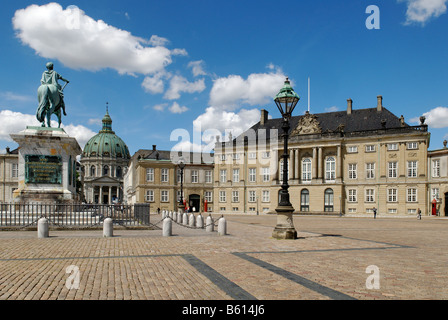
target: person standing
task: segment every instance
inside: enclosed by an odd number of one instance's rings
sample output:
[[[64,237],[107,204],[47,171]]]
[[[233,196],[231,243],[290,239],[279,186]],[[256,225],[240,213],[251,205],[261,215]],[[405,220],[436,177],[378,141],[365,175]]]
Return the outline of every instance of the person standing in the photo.
[[[418,210],[418,220],[421,220],[421,211],[419,207]]]
[[[374,219],[376,219],[377,211],[377,210],[374,206],[373,211],[374,215]]]

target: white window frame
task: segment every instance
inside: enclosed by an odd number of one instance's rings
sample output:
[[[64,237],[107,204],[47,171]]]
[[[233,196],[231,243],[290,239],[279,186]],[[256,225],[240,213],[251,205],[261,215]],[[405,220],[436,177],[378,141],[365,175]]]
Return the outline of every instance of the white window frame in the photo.
[[[205,173],[205,183],[210,183],[214,182],[212,180],[212,171],[210,170],[206,170]]]
[[[418,174],[418,161],[414,160],[410,161],[407,161],[407,177],[410,178],[416,178]]]
[[[335,181],[336,177],[336,159],[333,157],[328,157],[325,162],[325,167],[326,181]]]
[[[232,193],[232,202],[234,203],[238,203],[239,201],[239,191],[233,190]]]
[[[388,178],[397,178],[398,176],[398,162],[396,161],[390,161],[392,162],[388,162]]]
[[[407,202],[410,203],[414,203],[418,202],[418,192],[417,188],[408,188],[407,191]]]
[[[227,181],[227,169],[221,169],[220,172],[220,182],[222,183],[226,183]]]
[[[358,146],[348,146],[347,151],[347,153],[358,153]]]
[[[248,202],[252,203],[256,202],[256,191],[252,190],[249,190],[248,198]]]
[[[18,164],[16,163],[12,163],[11,170],[11,178],[18,178],[18,170],[19,172]]]
[[[167,190],[161,190],[161,202],[169,202],[169,191]]]
[[[270,168],[268,167],[264,167],[262,168],[263,176],[263,182],[269,182],[270,180]]]
[[[211,191],[205,191],[204,194],[204,199],[209,203],[213,202],[213,192]]]
[[[400,148],[398,148],[398,143],[391,143],[387,144],[387,150],[390,151],[396,151]]]
[[[438,201],[440,194],[440,189],[438,188],[431,188],[431,197],[430,201],[434,200],[435,198]]]
[[[240,170],[238,167],[237,169],[233,169],[233,173],[232,180],[234,182],[239,182],[240,180]]]
[[[199,171],[197,170],[191,170],[191,183],[199,183]]]
[[[311,181],[312,179],[312,160],[309,158],[304,158],[302,161],[302,181],[307,182]]]
[[[357,189],[348,189],[348,202],[351,203],[357,203]]]
[[[441,177],[440,176],[440,159],[435,159],[433,160],[432,161],[432,177],[437,178]]]
[[[394,203],[398,201],[398,189],[396,188],[388,188],[387,191],[387,202],[389,202]]]
[[[365,152],[375,152],[376,150],[375,145],[366,145],[365,148]]]
[[[408,142],[407,145],[407,149],[410,150],[417,150],[418,148],[418,142]]]
[[[169,169],[167,168],[161,168],[161,182],[169,182]]]
[[[352,164],[348,164],[348,173],[349,179],[357,179],[357,163],[350,163]]]
[[[146,171],[146,182],[154,182],[154,168],[147,168]]]
[[[226,202],[226,191],[221,191],[223,190],[219,191],[219,202],[224,203],[222,202]]]
[[[366,179],[375,179],[375,163],[373,162],[371,163],[366,163]]]
[[[375,189],[367,188],[369,189],[365,189],[365,202],[368,203],[374,203],[375,201]]]
[[[270,202],[270,191],[268,190],[263,190],[262,193],[262,202],[267,203],[265,202]]]
[[[249,182],[256,182],[256,168],[249,168]]]
[[[145,201],[148,202],[154,202],[154,190],[146,190],[145,197]]]

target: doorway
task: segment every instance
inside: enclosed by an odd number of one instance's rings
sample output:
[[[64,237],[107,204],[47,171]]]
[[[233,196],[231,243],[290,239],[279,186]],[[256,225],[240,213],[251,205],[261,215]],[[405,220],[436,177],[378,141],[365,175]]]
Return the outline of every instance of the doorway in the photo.
[[[448,216],[448,192],[446,193],[445,194],[445,203],[444,201],[445,206],[444,204],[445,210],[445,216]]]
[[[200,195],[194,194],[193,194],[189,196],[189,200],[190,212],[198,212],[201,210],[200,203]],[[194,211],[193,209],[194,207]]]

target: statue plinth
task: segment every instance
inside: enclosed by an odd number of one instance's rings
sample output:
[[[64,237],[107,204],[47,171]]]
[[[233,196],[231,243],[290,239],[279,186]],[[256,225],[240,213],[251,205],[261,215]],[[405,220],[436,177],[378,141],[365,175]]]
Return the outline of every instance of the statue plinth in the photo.
[[[69,136],[63,129],[59,128],[37,127],[29,126],[19,133],[10,135],[14,141],[19,144],[18,189],[14,191],[13,196],[15,202],[28,203],[71,203],[77,200],[76,189],[76,156],[83,153],[76,139]]]

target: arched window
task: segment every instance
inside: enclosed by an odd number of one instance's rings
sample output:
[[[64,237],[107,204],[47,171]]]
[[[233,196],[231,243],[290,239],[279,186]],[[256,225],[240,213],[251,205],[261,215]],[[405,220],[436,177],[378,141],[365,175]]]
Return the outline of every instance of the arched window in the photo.
[[[116,176],[117,178],[121,178],[122,176],[122,169],[119,165],[116,169]]]
[[[94,165],[93,164],[90,168],[90,176],[95,177],[96,173],[96,169]]]
[[[328,157],[326,160],[325,168],[326,174],[326,180],[329,181],[334,181],[336,176],[336,162],[334,157]]]
[[[311,181],[312,177],[312,163],[310,158],[306,158],[302,160],[302,181]]]
[[[301,192],[301,199],[300,210],[306,212],[310,211],[309,210],[309,190],[305,189],[304,188]]]
[[[327,189],[325,190],[324,199],[324,211],[327,212],[333,212],[334,210],[334,193],[332,189]]]
[[[103,176],[105,176],[109,175],[109,166],[105,165],[103,168]]]

